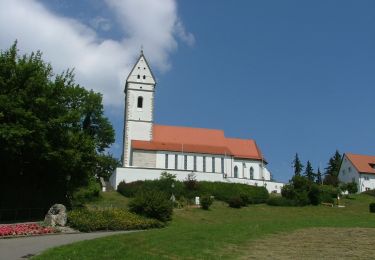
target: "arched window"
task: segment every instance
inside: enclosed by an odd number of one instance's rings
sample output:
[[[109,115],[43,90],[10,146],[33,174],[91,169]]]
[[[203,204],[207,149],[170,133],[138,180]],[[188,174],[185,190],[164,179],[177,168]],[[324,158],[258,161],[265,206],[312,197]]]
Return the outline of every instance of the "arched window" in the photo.
[[[140,79],[140,75],[138,73],[137,78],[138,79]]]
[[[143,97],[139,96],[137,102],[137,108],[142,108],[143,106]]]
[[[236,165],[234,168],[234,178],[238,178],[238,168]]]
[[[143,75],[143,79],[146,79],[146,77],[147,76]]]
[[[254,171],[253,167],[250,167],[250,179],[254,179]]]

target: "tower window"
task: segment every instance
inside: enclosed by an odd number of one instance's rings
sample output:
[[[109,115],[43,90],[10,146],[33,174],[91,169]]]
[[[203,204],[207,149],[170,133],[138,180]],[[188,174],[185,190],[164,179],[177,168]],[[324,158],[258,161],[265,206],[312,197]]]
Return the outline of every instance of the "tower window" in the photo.
[[[146,79],[146,77],[147,76],[143,75],[143,79]]]
[[[137,78],[140,79],[140,75],[137,75]]]
[[[143,97],[139,96],[137,102],[137,108],[143,108]]]

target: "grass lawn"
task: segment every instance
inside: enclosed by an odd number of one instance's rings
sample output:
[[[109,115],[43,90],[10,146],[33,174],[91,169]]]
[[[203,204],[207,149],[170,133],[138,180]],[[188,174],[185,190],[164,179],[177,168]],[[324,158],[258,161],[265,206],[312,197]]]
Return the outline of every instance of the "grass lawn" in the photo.
[[[88,207],[107,208],[110,207],[123,208],[127,208],[127,205],[129,201],[129,199],[114,191],[109,191],[111,192],[103,192],[100,194],[100,198],[94,201],[87,204]]]
[[[173,220],[167,228],[129,234],[120,235],[81,242],[49,250],[35,259],[175,259],[180,258],[191,259],[202,258],[209,259],[226,258],[244,258],[251,257],[249,253],[258,241],[270,239],[271,243],[267,248],[263,247],[260,254],[264,253],[263,257],[267,256],[267,249],[272,249],[272,244],[286,238],[285,235],[292,234],[302,229],[327,227],[334,228],[375,228],[375,214],[369,213],[368,206],[370,202],[374,202],[375,198],[367,195],[357,195],[350,199],[344,200],[345,208],[332,208],[324,206],[290,207],[275,207],[264,205],[253,205],[240,209],[233,209],[220,202],[216,202],[209,211],[198,209],[190,209],[175,210]],[[319,240],[326,233],[318,231],[314,238]],[[292,240],[289,248],[294,251],[295,245]],[[298,232],[293,241],[299,241]],[[352,234],[353,240],[357,236]],[[263,255],[257,254],[258,258]]]

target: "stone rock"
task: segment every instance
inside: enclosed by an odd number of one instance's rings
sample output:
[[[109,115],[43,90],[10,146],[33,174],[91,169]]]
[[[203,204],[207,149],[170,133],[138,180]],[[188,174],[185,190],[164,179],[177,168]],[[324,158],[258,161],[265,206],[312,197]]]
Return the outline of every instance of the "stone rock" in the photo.
[[[65,226],[67,222],[67,215],[66,208],[64,205],[60,204],[54,204],[49,210],[45,217],[44,222],[46,225],[53,226]]]

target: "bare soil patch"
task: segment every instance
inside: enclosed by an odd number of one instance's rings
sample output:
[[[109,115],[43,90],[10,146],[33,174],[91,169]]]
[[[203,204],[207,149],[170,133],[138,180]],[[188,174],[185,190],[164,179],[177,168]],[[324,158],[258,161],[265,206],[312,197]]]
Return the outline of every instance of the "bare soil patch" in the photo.
[[[374,257],[375,253],[375,229],[367,228],[309,228],[295,231],[288,234],[282,234],[267,236],[266,238],[257,240],[249,244],[246,251],[243,255],[242,259],[370,259]]]

